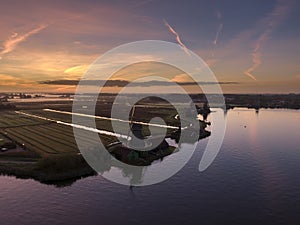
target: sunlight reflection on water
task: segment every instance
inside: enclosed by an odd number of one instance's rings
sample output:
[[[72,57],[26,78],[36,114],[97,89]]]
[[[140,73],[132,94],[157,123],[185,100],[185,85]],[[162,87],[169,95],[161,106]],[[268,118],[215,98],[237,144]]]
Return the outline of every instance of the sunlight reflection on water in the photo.
[[[300,130],[299,119],[299,110],[284,110],[262,109],[257,113],[251,109],[235,109],[227,111],[227,128],[222,148],[214,163],[203,173],[199,173],[197,167],[208,139],[201,140],[194,155],[188,164],[173,177],[162,183],[146,187],[129,189],[128,187],[112,183],[99,176],[90,177],[79,180],[72,185],[63,188],[42,184],[32,180],[23,180],[5,176],[0,176],[0,193],[1,224],[100,224],[196,224],[226,224],[291,224],[291,221],[299,221],[300,201],[300,192],[299,188],[300,170],[299,134]]]

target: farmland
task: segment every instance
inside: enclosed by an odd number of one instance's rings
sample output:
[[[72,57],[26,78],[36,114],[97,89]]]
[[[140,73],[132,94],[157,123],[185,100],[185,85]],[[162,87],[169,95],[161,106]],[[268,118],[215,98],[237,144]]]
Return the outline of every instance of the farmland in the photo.
[[[28,116],[12,111],[2,111],[0,119],[0,131],[2,136],[7,140],[13,141],[21,151],[16,152],[11,150],[0,153],[0,170],[2,174],[8,174],[15,175],[19,177],[32,177],[42,181],[61,180],[93,174],[94,172],[85,162],[79,152],[73,133],[73,128],[52,121],[48,121]],[[30,114],[47,116],[52,119],[59,119],[63,121],[71,121],[68,116],[56,114],[51,115],[43,110],[25,111]],[[92,142],[87,134],[86,136],[81,136],[78,138],[88,142]],[[104,143],[114,140],[111,138],[100,136]]]
[[[53,182],[95,174],[80,154],[76,141],[82,141],[93,147],[96,143],[89,133],[94,131],[83,132],[78,134],[75,141],[73,129],[82,129],[75,127],[78,125],[90,127],[85,124],[84,115],[78,117],[79,119],[74,128],[71,111],[72,109],[70,102],[53,102],[24,102],[16,103],[13,109],[0,111],[0,134],[3,138],[2,139],[16,144],[16,149],[3,152],[0,152],[0,173],[26,178],[33,178],[42,182]],[[153,117],[160,117],[164,119],[167,125],[167,135],[169,135],[174,131],[174,127],[180,126],[179,121],[175,119],[177,112],[171,105],[161,101],[157,107],[151,102],[144,102],[144,107],[136,107],[133,116],[125,121],[115,121],[118,129],[113,130],[109,112],[112,106],[110,99],[106,102],[96,105],[96,118],[92,118],[95,122],[99,137],[104,145],[107,146],[117,141],[116,136],[110,134],[118,133],[122,135],[130,135],[128,130],[124,124],[130,121],[142,121],[147,124]],[[142,125],[142,131],[144,135],[150,134],[149,126]],[[150,130],[154,133],[160,129]]]
[[[57,120],[71,123],[71,116],[48,112],[41,110],[28,110],[23,112],[29,115],[20,114],[19,112],[9,111],[1,112],[0,131],[4,136],[13,141],[25,151],[21,157],[25,154],[29,156],[30,155],[34,158],[45,158],[54,156],[69,155],[74,156],[80,154],[74,136],[72,127],[56,123],[55,120]],[[104,135],[100,135],[101,140],[106,144],[116,141],[112,137],[108,137]],[[9,158],[9,155],[16,160],[16,153],[12,156],[11,152],[0,153],[0,158]],[[83,135],[78,137],[79,140],[83,140],[92,144],[93,140],[87,135]],[[28,116],[28,115],[42,116],[50,119],[54,121],[50,121]],[[98,123],[103,126],[109,123],[106,121],[99,121]]]

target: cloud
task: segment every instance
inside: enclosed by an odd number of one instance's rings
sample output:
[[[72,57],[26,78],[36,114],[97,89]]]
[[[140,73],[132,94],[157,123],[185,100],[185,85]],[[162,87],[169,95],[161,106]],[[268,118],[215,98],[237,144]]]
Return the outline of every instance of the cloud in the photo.
[[[105,87],[124,87],[130,83],[129,81],[125,80],[107,80],[109,81],[103,80],[81,80],[81,85],[85,85],[96,86],[105,85]],[[198,85],[194,82],[186,82],[173,80],[176,82],[172,82],[158,81],[152,80],[154,81],[141,82],[137,82],[131,85],[138,87],[142,87],[161,86],[173,86],[177,84],[180,85],[185,86],[189,86]],[[49,80],[47,81],[42,81],[38,82],[41,84],[56,85],[65,85],[74,86],[79,84],[79,80]],[[198,82],[198,84],[204,85],[225,84],[240,84],[237,82]]]
[[[33,83],[34,82],[30,81],[16,77],[11,75],[5,74],[0,74],[0,86],[8,86],[21,85],[25,85],[25,86]]]
[[[187,54],[190,55],[190,53],[187,48],[183,43],[181,40],[181,39],[178,33],[170,26],[168,22],[164,19],[163,21],[165,25],[166,26],[167,26],[170,32],[174,35],[175,35],[176,39],[178,43]]]
[[[90,65],[79,65],[77,66],[71,67],[66,69],[64,72],[66,74],[73,76],[73,77],[75,76],[79,77],[77,76],[82,76],[89,66]]]
[[[275,6],[271,12],[261,21],[262,26],[265,27],[264,30],[256,41],[255,44],[252,54],[252,62],[253,62],[252,66],[247,69],[244,73],[246,75],[252,79],[257,80],[255,76],[253,75],[253,71],[262,64],[261,56],[261,52],[263,44],[269,39],[274,29],[282,23],[286,18],[292,6],[292,1],[284,0],[278,0]]]
[[[218,10],[216,14],[217,16],[218,22],[219,20],[219,25],[216,33],[215,38],[213,42],[214,45],[216,46],[218,42],[219,36],[223,28],[222,17],[222,15],[220,11]]]
[[[81,80],[81,84],[84,85],[88,85],[92,86],[97,85],[97,86],[104,85],[111,87],[123,87],[130,83],[129,82],[124,80],[108,80],[110,81],[102,80]],[[42,81],[38,82],[41,84],[56,85],[65,85],[74,86],[79,84],[79,80],[49,80],[47,81]]]
[[[186,75],[188,74],[182,73],[184,74],[179,74],[175,76],[172,80],[174,82],[186,82],[186,81],[191,79],[190,76]]]
[[[126,7],[114,5],[114,4],[98,2],[94,4],[88,4],[83,1],[74,3],[66,1],[46,1],[41,4],[36,4],[34,0],[30,0],[25,2],[21,1],[15,4],[5,4],[1,5],[0,36],[0,59],[5,57],[5,60],[1,60],[1,73],[14,75],[18,77],[35,81],[39,80],[70,79],[78,79],[85,71],[84,65],[89,65],[98,57],[105,52],[110,49],[125,42],[146,39],[163,39],[163,37],[167,37],[168,33],[163,33],[164,27],[157,28],[157,23],[153,23],[153,21],[161,22],[161,19],[146,17],[140,13],[133,13],[126,8],[129,4],[124,4]],[[47,26],[38,26],[42,24],[48,24],[47,33],[42,31]],[[35,41],[30,41],[34,37]]]
[[[3,48],[0,53],[0,58],[1,60],[2,56],[11,52],[16,49],[19,44],[25,41],[31,36],[38,33],[42,30],[46,28],[48,26],[44,25],[42,25],[22,35],[20,35],[17,33],[13,33],[8,40],[5,41],[3,45]]]
[[[4,74],[0,74],[0,85],[15,85],[20,82],[20,79],[14,77],[9,75]]]

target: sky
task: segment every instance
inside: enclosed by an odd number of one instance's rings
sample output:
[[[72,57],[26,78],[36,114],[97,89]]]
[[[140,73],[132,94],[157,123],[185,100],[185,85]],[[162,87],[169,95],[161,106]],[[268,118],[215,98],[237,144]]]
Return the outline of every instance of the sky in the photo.
[[[188,49],[195,53],[204,60],[215,75],[225,93],[300,93],[300,68],[299,64],[300,54],[300,2],[296,0],[254,0],[250,1],[230,0],[216,0],[212,1],[196,0],[181,1],[161,0],[127,1],[77,0],[67,1],[49,0],[33,1],[0,0],[0,92],[73,92],[76,85],[71,85],[58,81],[65,80],[76,81],[81,78],[92,63],[107,51],[120,45],[135,41],[146,40],[162,40],[179,44],[183,50]],[[173,81],[180,82],[190,82],[186,78],[175,73]],[[125,75],[114,79],[127,80]],[[128,78],[133,70],[127,70]]]

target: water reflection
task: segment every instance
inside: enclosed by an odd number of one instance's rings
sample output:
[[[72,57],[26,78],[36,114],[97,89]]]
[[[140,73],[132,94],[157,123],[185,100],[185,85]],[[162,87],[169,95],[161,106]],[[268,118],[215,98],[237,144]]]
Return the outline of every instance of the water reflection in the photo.
[[[193,224],[197,223],[216,224],[295,224],[299,221],[300,199],[299,179],[300,175],[300,154],[299,150],[300,114],[298,110],[271,110],[261,109],[257,116],[254,109],[234,109],[228,110],[226,135],[220,152],[212,166],[204,173],[199,173],[197,167],[208,139],[212,137],[214,133],[207,139],[201,140],[193,157],[183,169],[173,177],[165,182],[147,187],[130,189],[126,187],[107,181],[100,176],[89,177],[77,181],[71,186],[59,189],[49,185],[44,185],[32,180],[22,180],[4,176],[0,176],[0,208],[3,209],[0,218],[2,224],[39,224],[43,225],[54,224],[97,224],[101,223],[109,224]],[[171,160],[175,154],[163,160]]]
[[[244,141],[239,144],[238,149],[242,150],[244,145],[255,147],[252,152],[247,151],[247,155],[252,158],[254,162],[260,166],[262,175],[265,178],[263,187],[267,190],[280,186],[279,182],[286,183],[284,175],[277,167],[272,158],[279,154],[283,157],[285,148],[289,146],[289,151],[293,150],[294,135],[299,132],[299,123],[294,122],[295,118],[299,120],[299,111],[295,110],[273,110],[262,109],[259,111],[255,109],[241,108],[233,108],[235,109],[224,110],[228,119],[228,130],[225,136],[230,138],[233,143],[240,139]],[[90,141],[85,144],[88,149],[89,154],[94,158],[96,162],[102,165],[100,175],[112,170],[115,177],[122,175],[122,179],[128,180],[132,185],[136,185],[142,182],[146,172],[150,168],[143,166],[133,173],[125,166],[121,167],[113,161],[114,155],[98,155],[99,149],[95,147],[95,143]],[[208,130],[204,136],[199,137],[199,142],[186,143],[176,144],[177,139],[173,136],[173,141],[169,138],[166,139],[169,146],[174,146],[177,150],[171,155],[159,157],[159,159],[153,161],[151,167],[155,167],[155,164],[163,163],[173,161],[176,163],[184,157],[184,152],[196,145],[199,145],[202,139],[211,135],[210,131],[214,129],[214,123],[209,123]],[[47,183],[56,185],[58,187],[63,187],[72,185],[79,177],[69,180]],[[280,149],[275,145],[272,145],[271,150],[265,147],[278,140],[284,140],[285,146]],[[199,120],[205,120],[205,122],[212,121],[213,116],[209,114],[203,115],[198,115]],[[274,178],[274,174],[278,180],[268,180],[270,176]],[[289,135],[287,135],[285,127],[289,128]],[[212,114],[217,113],[216,109],[212,109]],[[215,136],[214,131],[211,136]],[[202,132],[207,131],[203,128]]]

